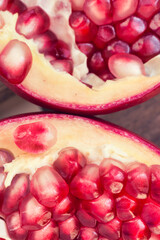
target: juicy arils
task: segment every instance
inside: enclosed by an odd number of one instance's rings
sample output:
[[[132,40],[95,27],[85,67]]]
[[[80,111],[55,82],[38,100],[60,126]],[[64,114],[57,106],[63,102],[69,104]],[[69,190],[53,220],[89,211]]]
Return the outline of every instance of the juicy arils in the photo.
[[[1,217],[0,226],[1,230],[0,237],[16,240],[59,239],[64,240],[105,240],[154,239],[155,237],[159,238],[160,232],[160,193],[160,178],[159,176],[160,166],[155,164],[160,160],[160,150],[132,134],[113,126],[93,120],[70,116],[48,114],[50,115],[37,115],[15,118],[0,122],[0,166],[1,164],[0,173],[0,211]]]
[[[119,0],[115,1],[111,0],[59,0],[50,0],[46,2],[42,0],[29,1],[9,0],[1,0],[0,5],[1,14],[0,17],[1,38],[0,57],[0,74],[2,79],[9,87],[22,96],[28,99],[46,107],[89,114],[115,111],[143,101],[158,92],[159,82],[159,64],[160,42],[159,35],[160,3],[156,0],[126,0],[128,1]]]

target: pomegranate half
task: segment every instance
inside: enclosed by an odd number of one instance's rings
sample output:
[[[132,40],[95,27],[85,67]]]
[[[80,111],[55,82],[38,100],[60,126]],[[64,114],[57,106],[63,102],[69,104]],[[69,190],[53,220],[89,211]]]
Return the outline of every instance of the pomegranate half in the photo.
[[[11,89],[23,97],[35,103],[48,108],[61,110],[74,113],[95,114],[108,113],[129,107],[139,103],[159,93],[160,85],[160,72],[159,68],[160,60],[160,27],[159,23],[160,15],[160,3],[156,0],[129,0],[125,1],[121,0],[45,0],[1,0],[0,3],[0,72],[1,80]]]
[[[125,130],[106,122],[76,116],[52,114],[36,114],[9,118],[0,122],[0,235],[0,239],[25,240],[59,240],[113,240],[160,239],[160,150],[156,147],[137,136]]]

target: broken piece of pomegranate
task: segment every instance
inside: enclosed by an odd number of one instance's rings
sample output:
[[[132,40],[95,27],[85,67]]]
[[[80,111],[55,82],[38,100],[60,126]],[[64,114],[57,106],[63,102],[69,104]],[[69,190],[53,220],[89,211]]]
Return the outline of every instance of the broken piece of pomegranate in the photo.
[[[113,112],[139,103],[147,99],[160,92],[160,71],[158,66],[160,61],[160,33],[159,35],[160,4],[158,0],[114,0],[49,0],[45,1],[41,0],[0,0],[0,29],[1,33],[0,44],[0,78],[11,89],[21,96],[35,103],[48,108],[85,114],[98,114]]]
[[[0,239],[13,240],[89,240],[158,240],[160,235],[160,202],[159,198],[160,188],[160,179],[159,175],[160,167],[159,163],[160,159],[160,150],[137,136],[108,123],[76,116],[48,114],[35,115],[29,115],[8,119],[0,122],[0,224]],[[44,149],[44,145],[47,140],[42,138],[37,135],[40,144],[38,149],[34,148],[34,153],[29,151],[33,146],[33,142],[37,143],[37,138],[26,138],[27,148],[21,148],[21,145],[16,145],[15,132],[18,128],[20,133],[24,135],[23,126],[28,126],[29,131],[34,129],[34,136],[39,130],[39,123],[43,126],[49,126],[55,130],[57,134],[56,140],[52,146]],[[39,152],[40,146],[43,151]],[[46,131],[42,134],[49,134]]]

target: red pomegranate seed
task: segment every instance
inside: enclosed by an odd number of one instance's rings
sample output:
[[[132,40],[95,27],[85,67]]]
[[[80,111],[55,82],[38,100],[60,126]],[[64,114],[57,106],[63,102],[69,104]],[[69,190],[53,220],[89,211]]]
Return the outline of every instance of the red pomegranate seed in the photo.
[[[28,46],[23,42],[21,42],[17,40],[11,40],[5,47],[0,54],[0,75],[13,84],[17,84],[21,83],[24,80],[28,73],[31,67],[32,63],[32,55],[30,50]],[[15,60],[16,58],[16,62]]]
[[[108,65],[111,72],[115,77],[119,78],[123,78],[129,76],[134,76],[145,75],[145,69],[142,61],[141,60],[141,59],[134,55],[125,53],[118,53],[120,54],[115,54],[109,58]]]
[[[159,0],[139,0],[139,4],[138,7],[137,12],[139,16],[145,19],[149,19],[155,12],[158,12],[156,11],[160,8],[160,4]]]
[[[138,0],[125,0],[125,4],[124,5],[124,0],[114,0],[112,4],[113,4],[113,20],[116,21],[122,20],[134,14],[136,11],[138,4]]]
[[[100,173],[101,179],[103,186],[106,191],[110,191],[111,193],[116,194],[120,193],[123,188],[125,178],[125,174],[124,169],[125,169],[124,165],[120,162],[116,160],[112,159],[105,159],[101,162],[100,167]]]
[[[25,240],[28,234],[28,231],[22,228],[21,223],[19,212],[17,211],[6,217],[6,223],[8,232],[11,239],[16,240]]]
[[[95,44],[97,48],[102,49],[104,48],[109,41],[115,38],[115,33],[116,35],[114,27],[111,25],[105,25],[103,26],[99,26],[97,33],[94,39],[94,44]]]
[[[126,43],[122,41],[118,40],[114,41],[107,45],[105,49],[103,51],[103,56],[107,64],[109,57],[110,57],[114,54],[123,53],[129,53],[130,51],[130,46]]]
[[[71,180],[86,164],[87,160],[83,154],[78,150],[74,148],[70,147],[66,148],[65,148],[59,152],[59,155],[57,159],[54,163],[54,167],[56,170],[67,182]]]
[[[127,193],[135,198],[140,199],[146,199],[149,191],[149,186],[150,174],[149,169],[145,164],[137,163],[133,163],[128,166],[127,175],[127,182],[125,188],[125,189]]]
[[[29,190],[29,176],[26,174],[17,174],[13,179],[10,186],[5,190],[3,203],[2,208],[2,212],[7,215],[19,209],[18,208],[18,207],[21,200],[28,194]]]
[[[82,227],[79,232],[79,234],[77,238],[77,240],[98,240],[98,235],[94,228],[92,228]]]
[[[93,228],[95,227],[97,222],[96,219],[87,213],[82,206],[81,206],[79,210],[77,210],[76,215],[81,224],[86,227]]]
[[[19,210],[20,212],[20,216],[22,227],[23,229],[30,230],[38,230],[42,228],[50,222],[51,218],[51,212],[45,207],[40,204],[33,196],[29,195],[28,196],[24,198],[20,204]]]
[[[73,179],[70,185],[70,190],[73,195],[79,199],[90,200],[94,199],[100,196],[102,190],[101,187],[100,179],[99,174],[99,167],[95,164],[89,164],[83,168]]]
[[[22,150],[26,152],[37,154],[37,153],[41,153],[49,149],[50,148],[55,144],[56,140],[56,130],[53,125],[51,125],[47,123],[39,121],[40,122],[35,122],[27,124],[20,125],[15,129],[14,134],[14,140],[16,145]]]
[[[116,31],[118,38],[124,41],[125,41],[130,44],[131,43],[135,42],[142,33],[147,29],[147,25],[145,21],[135,16],[132,16],[119,23],[117,23],[116,27]]]
[[[67,59],[71,57],[70,47],[64,42],[59,40],[56,44],[53,45],[53,49],[50,53],[50,55],[52,55],[57,58],[60,59]]]
[[[102,52],[95,52],[92,56],[88,63],[90,71],[95,73],[99,73],[104,70],[105,70],[106,66],[104,59],[101,53]]]
[[[108,24],[112,22],[112,17],[111,4],[110,0],[86,0],[84,4],[84,12],[86,13],[87,17],[91,19],[96,25],[99,25]]]
[[[16,30],[19,34],[24,35],[27,39],[32,38],[37,35],[45,32],[49,28],[50,22],[48,15],[38,6],[31,8],[19,15],[16,25]]]
[[[14,159],[14,155],[8,150],[4,149],[0,149],[0,167],[3,167],[3,165],[10,162]]]
[[[119,240],[121,233],[121,222],[117,219],[119,218],[114,218],[114,219],[107,223],[99,223],[97,227],[98,229],[98,233],[104,237],[105,237],[110,240]]]
[[[46,53],[44,54],[51,52],[53,50],[54,46],[54,45],[57,41],[57,39],[56,35],[52,32],[48,30],[47,32],[46,30],[46,32],[39,35],[34,38],[34,40],[38,47],[39,52],[42,53]]]
[[[107,238],[105,238],[101,236],[99,236],[98,240],[110,240]],[[121,240],[121,239],[122,238],[118,239]]]
[[[83,7],[85,0],[71,0],[72,5],[72,9],[75,10],[83,10]]]
[[[72,217],[64,221],[59,223],[60,239],[63,240],[73,240],[78,236],[80,225],[79,227],[79,223],[76,217]]]
[[[149,239],[151,235],[149,230],[145,224],[143,223],[141,219],[137,217],[137,218],[131,220],[127,222],[123,222],[122,225],[122,236],[123,240],[138,240],[136,239],[142,240]]]
[[[71,14],[69,21],[71,26],[74,30],[76,42],[81,42],[79,43],[86,42],[90,42],[93,38],[97,31],[97,29],[96,25],[91,22],[89,18],[82,12],[80,12],[76,11]]]
[[[4,200],[1,198],[1,196],[2,198],[1,193],[2,195],[5,189],[5,181],[7,174],[6,172],[5,174],[3,167],[0,167],[0,198],[0,202]]]
[[[31,192],[41,204],[47,207],[55,207],[55,205],[68,195],[69,190],[68,186],[64,180],[53,168],[48,166],[44,166],[44,167],[39,168],[34,174],[32,177],[30,186],[30,190]]]
[[[160,40],[155,35],[149,34],[151,35],[147,35],[142,37],[133,44],[132,48],[133,52],[134,52],[140,56],[145,60],[147,60],[153,57],[159,53],[160,51]]]
[[[155,165],[151,166],[150,170],[151,172],[151,198],[157,202],[160,203],[160,165]]]
[[[70,195],[69,194],[66,198],[62,199],[62,201],[60,202],[53,208],[52,215],[53,220],[58,221],[64,221],[72,216],[75,212],[76,208],[78,204],[77,199]]]
[[[123,195],[115,199],[116,203],[116,207],[117,217],[122,221],[127,221],[132,219],[135,218],[136,211],[137,205],[136,201],[129,196],[125,195]]]
[[[108,69],[106,69],[97,75],[104,81],[111,80],[115,79],[115,78],[110,72]]]
[[[154,203],[151,202],[147,203],[143,206],[143,207],[142,211],[141,216],[142,219],[149,228],[151,232],[157,235],[160,234],[160,206],[153,202]]]
[[[58,71],[62,72],[66,72],[70,74],[72,74],[73,70],[73,64],[72,60],[68,60],[64,59],[62,60],[55,60],[50,62],[53,67]]]
[[[8,0],[0,0],[0,10],[4,11],[5,10],[6,10],[8,4]]]
[[[49,224],[48,224],[43,228],[37,231],[33,231],[29,233],[27,240],[59,240],[59,230],[57,226],[54,221],[51,220]]]
[[[100,222],[105,222],[103,223],[110,221],[114,218],[114,201],[112,196],[107,193],[105,193],[96,199],[89,201],[83,201],[82,204],[83,208],[97,220]]]
[[[13,14],[17,13],[20,14],[27,10],[27,8],[24,3],[19,0],[9,0],[9,2],[7,6],[7,10],[11,12]]]
[[[81,43],[77,44],[77,45],[81,52],[82,52],[89,58],[92,56],[95,50],[95,48],[93,44],[91,43]]]
[[[160,36],[160,13],[157,13],[151,20],[151,21],[149,26],[151,30],[153,30],[156,34]]]

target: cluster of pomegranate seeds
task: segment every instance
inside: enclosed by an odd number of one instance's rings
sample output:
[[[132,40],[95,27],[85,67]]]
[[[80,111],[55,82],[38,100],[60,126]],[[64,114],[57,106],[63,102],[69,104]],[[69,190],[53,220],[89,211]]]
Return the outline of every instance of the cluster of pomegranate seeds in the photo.
[[[2,167],[0,178],[3,183],[1,186],[1,214],[6,221],[9,237],[14,240],[53,240],[117,240],[139,240],[149,239],[153,235],[159,237],[160,233],[160,165],[154,165],[149,167],[144,164],[135,162],[125,165],[119,161],[112,159],[104,159],[98,167],[98,165],[89,163],[88,159],[78,150],[70,147],[61,150],[53,166],[49,165],[38,168],[32,176],[22,173],[15,176],[12,181],[10,186],[5,189],[3,173],[7,175]],[[0,165],[13,161],[13,155],[8,151],[4,149],[0,149]]]

